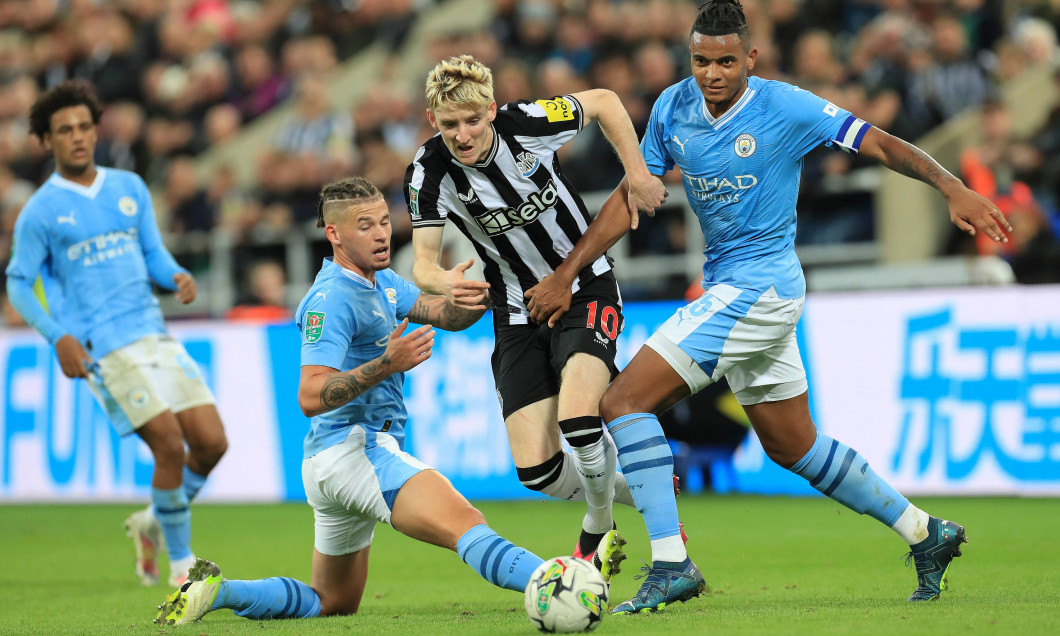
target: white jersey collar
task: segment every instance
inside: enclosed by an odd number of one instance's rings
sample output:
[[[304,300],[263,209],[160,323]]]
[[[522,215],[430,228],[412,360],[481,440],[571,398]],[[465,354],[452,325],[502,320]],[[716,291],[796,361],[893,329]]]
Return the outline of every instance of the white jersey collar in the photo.
[[[362,285],[371,289],[376,289],[376,284],[368,280],[367,278],[356,272],[343,267],[334,261],[332,257],[327,257],[324,261],[338,270],[347,278],[354,282]]]
[[[58,172],[53,173],[48,181],[54,185],[63,188],[90,199],[94,199],[101,189],[105,179],[107,171],[105,168],[97,166],[95,178],[90,186],[85,186],[62,177]]]
[[[727,111],[717,118],[713,117],[708,110],[705,96],[699,90],[701,101],[701,110],[708,123],[716,130],[722,128],[738,114],[752,99],[755,95],[757,91],[752,88],[750,78],[748,78],[748,84],[743,94],[738,101],[731,106]]]
[[[499,135],[492,121],[490,125],[493,132],[493,141],[489,153],[483,161],[468,165],[462,164],[456,157],[451,155],[451,159],[456,163],[462,167],[479,168],[483,168],[488,166],[492,163],[498,152],[498,149],[500,144]]]

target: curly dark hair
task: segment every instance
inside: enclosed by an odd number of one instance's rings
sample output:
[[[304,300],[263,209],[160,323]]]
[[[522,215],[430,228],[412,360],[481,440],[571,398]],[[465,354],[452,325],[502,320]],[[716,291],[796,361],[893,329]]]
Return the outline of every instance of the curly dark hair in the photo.
[[[94,124],[98,124],[102,114],[102,108],[90,85],[82,82],[69,80],[59,84],[42,94],[33,105],[30,111],[30,132],[35,135],[43,141],[44,135],[50,133],[51,121],[52,116],[59,110],[73,106],[84,105],[89,109]]]
[[[323,206],[327,201],[348,199],[357,200],[361,199],[368,200],[383,196],[381,192],[369,181],[361,177],[351,177],[327,184],[321,189],[317,210],[318,215],[316,227],[325,227],[324,213]]]
[[[697,33],[708,36],[719,36],[735,33],[745,45],[749,43],[749,29],[742,5],[739,0],[712,0],[700,6],[700,11],[690,33],[690,40],[693,33]]]

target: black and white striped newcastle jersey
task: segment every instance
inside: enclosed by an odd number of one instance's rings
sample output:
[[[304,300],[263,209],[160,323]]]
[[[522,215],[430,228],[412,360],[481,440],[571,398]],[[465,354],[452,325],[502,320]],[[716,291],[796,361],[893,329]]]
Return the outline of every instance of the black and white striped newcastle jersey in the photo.
[[[555,152],[580,131],[583,125],[582,107],[575,97],[568,95],[546,100],[513,102],[500,108],[493,123],[494,141],[484,161],[467,167],[455,159],[438,134],[422,145],[405,175],[405,195],[414,228],[441,226],[449,219],[473,244],[479,255],[499,324],[529,324],[529,315],[524,294],[561,264],[592,221],[582,200],[561,171]],[[572,287],[572,292],[612,268],[606,254],[580,272]]]

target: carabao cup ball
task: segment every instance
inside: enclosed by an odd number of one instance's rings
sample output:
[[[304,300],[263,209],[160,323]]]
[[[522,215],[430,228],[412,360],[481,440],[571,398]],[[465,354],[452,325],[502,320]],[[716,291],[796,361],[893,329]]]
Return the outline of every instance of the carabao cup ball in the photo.
[[[598,626],[607,607],[609,590],[607,584],[598,570],[585,560],[565,556],[546,560],[534,571],[525,592],[525,606],[529,619],[539,630],[549,633],[570,633],[593,630]]]

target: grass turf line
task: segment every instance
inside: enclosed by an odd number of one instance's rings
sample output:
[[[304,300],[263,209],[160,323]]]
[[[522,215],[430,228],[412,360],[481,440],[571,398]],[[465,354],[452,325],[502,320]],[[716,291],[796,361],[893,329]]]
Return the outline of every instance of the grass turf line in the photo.
[[[903,567],[904,544],[893,532],[828,500],[750,497],[680,497],[678,506],[690,538],[688,548],[712,588],[709,594],[656,615],[608,617],[596,633],[621,634],[725,633],[730,634],[966,634],[1060,634],[1060,541],[1060,516],[1055,499],[916,499],[921,508],[964,524],[971,540],[950,570],[950,588],[937,603],[911,604],[904,600],[916,586],[914,570]],[[0,634],[218,634],[391,633],[414,634],[536,634],[524,614],[522,596],[487,584],[450,552],[411,540],[382,525],[377,528],[365,598],[357,616],[258,622],[240,618],[228,611],[212,612],[200,626],[164,629],[151,623],[155,608],[170,590],[164,586],[143,589],[133,577],[132,550],[120,524],[134,506],[0,505],[0,539],[5,559],[0,571]],[[309,582],[313,515],[306,504],[240,506],[201,505],[193,507],[193,545],[198,555],[217,561],[228,578],[294,577]],[[571,552],[584,510],[574,503],[536,502],[478,503],[496,531],[545,558]],[[633,595],[639,559],[650,558],[646,533],[637,512],[620,506],[615,513],[629,556],[611,589],[613,604]]]

